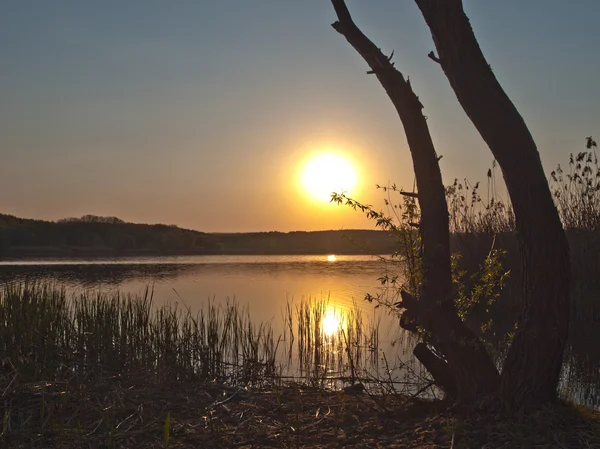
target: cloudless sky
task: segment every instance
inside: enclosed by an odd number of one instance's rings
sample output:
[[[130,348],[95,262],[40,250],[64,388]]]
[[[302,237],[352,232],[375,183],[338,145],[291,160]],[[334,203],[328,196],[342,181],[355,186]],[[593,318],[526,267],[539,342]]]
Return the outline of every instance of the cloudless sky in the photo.
[[[393,182],[412,189],[412,167],[402,127],[392,106],[375,77],[366,75],[367,66],[340,34],[330,28],[335,16],[329,0],[102,0],[0,0],[0,212],[45,220],[91,214],[117,216],[128,221],[173,224],[204,231],[309,230],[372,227],[359,213],[309,199],[300,188],[299,169],[308,155],[331,147],[346,155],[357,167],[360,181],[353,197],[380,206],[382,194],[373,186]],[[600,135],[600,25],[599,0],[465,0],[465,7],[487,59],[532,131],[547,171],[568,161],[568,154],[583,149],[586,135]],[[440,68],[426,57],[434,42],[413,0],[355,0],[347,2],[359,27],[387,53],[394,49],[396,65],[410,79],[424,106],[439,155],[446,185],[456,177],[483,181],[493,157],[458,104]]]

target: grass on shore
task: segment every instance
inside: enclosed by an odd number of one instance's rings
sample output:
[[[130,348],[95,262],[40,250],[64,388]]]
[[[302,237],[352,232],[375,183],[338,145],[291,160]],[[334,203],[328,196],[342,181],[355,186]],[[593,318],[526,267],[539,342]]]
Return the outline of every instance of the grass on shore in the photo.
[[[359,310],[351,311],[334,332],[326,332],[323,325],[325,315],[336,311],[329,308],[326,300],[315,301],[307,300],[287,305],[284,336],[275,337],[271,324],[252,322],[248,309],[231,300],[220,304],[210,300],[196,312],[175,304],[153,307],[151,290],[139,296],[116,293],[85,293],[69,297],[64,289],[52,284],[8,284],[0,290],[0,385],[3,423],[2,442],[11,441],[14,436],[31,436],[31,442],[53,433],[80,438],[99,434],[107,438],[122,427],[118,410],[130,410],[123,399],[131,392],[177,402],[188,388],[193,391],[202,385],[210,403],[219,401],[220,395],[210,396],[210,389],[272,389],[297,380],[315,387],[336,386],[368,380],[385,386],[387,392],[395,389],[392,377],[378,382],[376,372],[369,371],[367,360],[377,362],[377,332],[364,323]],[[152,411],[155,406],[138,404]]]
[[[312,447],[478,447],[495,448],[524,447],[600,447],[600,413],[586,408],[562,405],[543,410],[536,415],[512,416],[485,406],[472,411],[449,408],[443,402],[419,400],[372,376],[364,389],[349,388],[332,391],[328,375],[341,376],[335,369],[344,368],[355,381],[364,381],[369,351],[363,348],[377,343],[372,328],[364,324],[359,314],[349,316],[339,336],[325,335],[319,327],[326,309],[322,303],[287,305],[288,329],[284,340],[275,338],[269,324],[252,324],[247,310],[230,301],[221,307],[211,303],[194,315],[175,306],[151,307],[151,296],[102,295],[67,298],[64,290],[52,286],[31,284],[8,287],[0,291],[0,412],[1,419],[0,448],[63,448]],[[286,380],[278,354],[294,344],[294,359],[302,355],[304,376]]]
[[[116,378],[74,387],[58,382],[21,383],[2,377],[3,424],[0,444],[1,448],[227,448],[236,447],[321,448],[328,447],[361,448],[537,448],[600,448],[600,411],[560,404],[529,415],[508,415],[485,406],[469,410],[452,409],[442,402],[411,400],[401,396],[382,397],[368,392],[354,394],[295,384],[249,389],[204,382],[181,381],[162,386],[144,383],[144,378],[127,380]]]

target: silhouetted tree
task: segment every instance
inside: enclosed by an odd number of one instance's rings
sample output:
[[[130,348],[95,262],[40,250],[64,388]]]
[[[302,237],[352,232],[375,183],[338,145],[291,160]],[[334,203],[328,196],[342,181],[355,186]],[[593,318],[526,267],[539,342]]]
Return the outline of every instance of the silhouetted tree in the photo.
[[[394,239],[387,232],[372,230],[319,231],[311,232],[291,232],[229,233],[211,234],[180,228],[174,225],[129,223],[109,217],[85,216],[89,218],[62,219],[57,222],[27,219],[0,214],[0,257],[13,257],[44,254],[67,255],[74,253],[78,255],[104,255],[116,252],[120,254],[134,253],[155,254],[186,253],[207,254],[320,254],[326,253],[351,254],[362,251],[379,254],[390,253],[395,250]]]
[[[71,218],[61,219],[57,221],[60,223],[76,222],[93,223],[97,223],[120,224],[124,224],[125,221],[116,217],[110,217],[98,216],[89,214],[83,216],[79,218]]]
[[[502,376],[502,395],[511,405],[532,404],[539,405],[555,399],[567,339],[570,307],[570,260],[568,243],[544,173],[536,145],[523,119],[500,85],[479,46],[462,4],[462,0],[415,0],[431,31],[439,57],[432,56],[441,66],[461,105],[491,150],[502,169],[515,214],[515,221],[523,268],[523,289],[524,311],[519,320],[518,330],[504,365]]]
[[[422,113],[423,106],[413,91],[410,84],[393,65],[391,58],[384,55],[355,25],[343,0],[332,0],[339,20],[333,25],[364,58],[386,91],[396,109],[403,124],[413,161],[421,213],[420,231],[422,238],[422,268],[423,280],[417,299],[407,292],[402,292],[402,306],[405,310],[400,323],[406,330],[415,331],[420,327],[428,345],[418,345],[413,353],[422,362],[448,394],[456,393],[461,401],[471,402],[483,393],[490,393],[498,389],[499,376],[495,366],[482,343],[457,315],[454,304],[451,274],[449,240],[449,220],[444,188],[437,157],[425,117]]]
[[[430,58],[441,65],[461,105],[490,148],[502,169],[513,207],[522,262],[524,308],[518,324],[518,330],[505,362],[500,382],[497,371],[480,342],[459,319],[455,311],[451,286],[448,241],[448,214],[439,167],[420,102],[408,82],[385,55],[356,27],[343,0],[331,0],[338,18],[333,25],[363,57],[390,97],[403,123],[413,160],[422,216],[420,227],[423,244],[423,283],[417,299],[402,291],[404,312],[400,324],[411,331],[423,327],[427,345],[418,345],[414,352],[449,394],[455,392],[460,400],[470,402],[481,392],[499,391],[508,405],[514,408],[537,407],[555,399],[568,331],[570,303],[570,265],[568,244],[544,174],[536,146],[522,118],[500,85],[481,51],[460,0],[415,0],[431,31],[438,54],[430,53]]]

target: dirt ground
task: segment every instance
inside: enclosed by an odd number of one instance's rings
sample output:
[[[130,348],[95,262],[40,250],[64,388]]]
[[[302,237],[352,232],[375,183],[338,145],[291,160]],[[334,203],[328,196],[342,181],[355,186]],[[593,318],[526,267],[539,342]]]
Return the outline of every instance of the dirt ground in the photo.
[[[475,410],[462,410],[441,402],[424,401],[391,395],[372,395],[367,391],[331,391],[294,384],[257,389],[212,384],[192,385],[155,385],[151,387],[115,379],[90,386],[74,386],[61,383],[40,383],[20,385],[6,377],[0,384],[3,423],[0,447],[7,448],[257,448],[483,448],[600,448],[600,412],[562,404],[528,415],[507,415],[483,405]]]

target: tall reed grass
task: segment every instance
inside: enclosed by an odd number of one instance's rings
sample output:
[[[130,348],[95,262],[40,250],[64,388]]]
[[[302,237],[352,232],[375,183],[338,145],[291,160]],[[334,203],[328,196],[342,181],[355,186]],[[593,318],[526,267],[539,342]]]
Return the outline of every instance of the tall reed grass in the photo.
[[[485,341],[492,355],[500,362],[514,334],[518,317],[522,310],[521,263],[515,231],[515,217],[508,196],[500,191],[495,162],[488,171],[486,185],[456,180],[446,188],[446,195],[451,236],[452,266],[457,311],[468,326]],[[600,351],[594,342],[600,339],[600,253],[600,166],[596,152],[597,143],[589,136],[584,151],[570,155],[568,171],[564,171],[559,165],[549,176],[550,189],[568,237],[571,249],[572,284],[572,307],[569,344],[566,353],[564,378],[569,390],[577,390],[578,401],[600,405]],[[395,185],[386,187],[376,186],[385,192],[386,212],[379,212],[344,195],[332,194],[332,201],[361,211],[380,228],[388,231],[398,239],[400,249],[385,261],[385,270],[380,279],[382,286],[381,291],[375,295],[368,294],[366,298],[392,311],[396,310],[401,289],[418,294],[421,278],[421,243],[418,231],[420,216],[416,193],[403,191]]]
[[[302,300],[297,304],[289,303],[289,313],[285,316],[285,327],[290,330],[290,334],[296,343],[289,346],[288,360],[293,371],[298,372],[301,378],[309,382],[334,385],[336,381],[346,379],[352,383],[362,380],[370,373],[377,373],[380,352],[379,343],[379,320],[365,321],[357,305],[348,309],[337,308],[326,298],[317,300],[313,299]]]
[[[587,137],[584,151],[570,154],[567,170],[559,166],[549,176],[550,188],[570,244],[572,276],[572,305],[569,341],[566,351],[563,378],[564,395],[577,401],[600,406],[600,350],[595,342],[600,341],[600,235],[600,166],[596,151],[597,145],[592,137]],[[453,234],[451,240],[453,252],[461,254],[458,269],[464,272],[475,273],[490,253],[491,248],[502,249],[502,263],[509,276],[494,302],[481,301],[476,306],[471,321],[467,323],[486,340],[494,351],[501,354],[508,344],[522,306],[521,293],[522,274],[517,241],[514,233],[515,225],[510,201],[504,196],[499,194],[496,184],[495,165],[488,171],[487,186],[487,197],[482,196],[479,183],[472,185],[465,180],[462,184],[457,181],[446,189]],[[490,326],[483,330],[481,325],[489,322]]]
[[[399,382],[400,370],[391,377],[389,365],[383,377],[379,365],[382,355],[379,340],[379,321],[364,318],[358,305],[347,309],[336,308],[328,298],[288,301],[283,311],[284,334],[276,335],[270,322],[253,322],[249,309],[232,300],[221,302],[210,300],[195,311],[177,304],[153,305],[152,290],[147,289],[140,295],[92,292],[69,295],[63,287],[45,283],[8,284],[0,289],[0,358],[5,371],[18,373],[20,381],[31,381],[43,379],[67,379],[71,382],[88,382],[112,377],[122,379],[142,379],[146,382],[202,381],[259,386],[292,379],[313,385],[336,387],[364,381]],[[389,364],[397,365],[398,360],[392,357]]]
[[[250,318],[249,312],[234,301],[218,303],[209,300],[205,306],[194,312],[171,303],[158,308],[152,305],[152,292],[148,289],[141,295],[113,293],[85,293],[69,297],[64,288],[48,284],[7,285],[0,290],[0,351],[5,367],[10,366],[17,371],[22,379],[34,379],[64,377],[83,379],[114,376],[134,376],[142,374],[150,381],[227,379],[251,382],[275,376],[277,343],[269,323],[255,324]]]
[[[299,391],[300,385],[341,389],[348,384],[358,392],[365,388],[372,392],[418,391],[426,380],[415,370],[393,358],[387,359],[379,346],[379,324],[363,318],[358,306],[347,310],[335,308],[328,298],[291,301],[284,305],[283,335],[276,335],[271,324],[253,321],[248,308],[235,301],[209,301],[194,311],[176,304],[155,305],[149,289],[139,295],[93,292],[72,295],[60,286],[44,283],[24,283],[0,286],[0,415],[3,419],[0,447],[48,447],[50,441],[61,447],[64,441],[76,442],[75,447],[121,447],[124,442],[164,428],[164,445],[168,445],[171,429],[182,415],[194,413],[194,426],[204,425],[209,432],[218,432],[218,421],[214,415],[217,409],[229,412],[230,403],[252,387],[255,394],[274,393],[278,399],[282,391]],[[413,377],[399,380],[401,374]],[[385,371],[378,368],[380,358]]]
[[[596,150],[598,145],[592,137],[587,137],[584,150],[569,156],[568,170],[564,171],[560,164],[550,174],[549,180],[550,188],[564,227],[568,230],[596,230],[600,228],[600,166]],[[446,188],[446,193],[450,218],[450,230],[454,233],[495,233],[512,232],[515,228],[515,220],[510,201],[507,196],[499,193],[496,177],[496,165],[495,160],[487,174],[487,193],[483,195],[479,181],[473,185],[467,180],[460,182],[456,178],[453,184]]]

